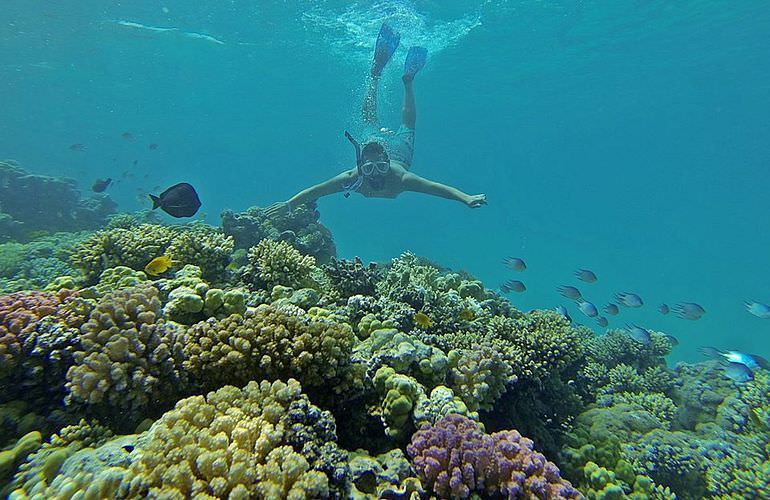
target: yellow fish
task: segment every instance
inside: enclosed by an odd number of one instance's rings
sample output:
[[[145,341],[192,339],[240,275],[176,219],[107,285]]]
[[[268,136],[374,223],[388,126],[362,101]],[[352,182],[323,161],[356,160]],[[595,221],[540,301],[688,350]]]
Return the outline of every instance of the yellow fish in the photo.
[[[167,271],[171,267],[172,263],[172,258],[166,255],[162,255],[153,259],[145,266],[144,270],[148,275],[155,276],[159,275]]]
[[[414,320],[417,325],[424,329],[428,329],[434,325],[434,321],[428,316],[422,312],[417,312],[414,316]]]

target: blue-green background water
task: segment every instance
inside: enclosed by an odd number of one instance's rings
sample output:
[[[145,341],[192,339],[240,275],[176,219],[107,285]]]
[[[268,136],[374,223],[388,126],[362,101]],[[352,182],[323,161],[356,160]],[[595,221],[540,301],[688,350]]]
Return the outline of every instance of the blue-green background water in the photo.
[[[108,191],[125,211],[148,207],[145,194],[184,180],[195,184],[203,200],[207,221],[217,225],[220,209],[267,205],[353,165],[353,152],[341,132],[359,128],[358,114],[376,32],[385,18],[402,33],[402,46],[386,70],[380,94],[381,119],[397,127],[402,95],[399,75],[408,45],[426,45],[431,53],[428,65],[417,78],[418,122],[413,171],[473,193],[486,192],[490,204],[476,211],[442,199],[407,193],[396,200],[330,197],[319,202],[323,222],[333,230],[340,256],[384,261],[408,249],[449,267],[466,269],[494,288],[511,277],[525,281],[528,291],[511,299],[524,309],[567,303],[554,292],[558,284],[576,283],[571,274],[578,266],[595,270],[600,282],[581,287],[588,299],[602,306],[615,291],[635,291],[648,305],[611,319],[611,327],[633,322],[678,336],[677,359],[699,359],[698,345],[740,349],[770,356],[770,322],[748,315],[742,304],[746,298],[770,303],[770,235],[768,167],[770,163],[770,58],[766,57],[770,4],[762,1],[595,1],[307,2],[123,2],[87,0],[52,2],[4,1],[0,27],[0,157],[14,158],[31,171],[78,178],[85,193],[95,178],[132,173]],[[698,301],[708,312],[700,321],[687,321],[655,312],[659,302]],[[526,259],[530,269],[517,276],[500,263],[508,254]],[[121,24],[117,20],[180,30],[164,33]],[[183,32],[206,34],[224,43],[187,36]],[[68,149],[72,143],[86,144],[84,153]],[[131,142],[120,137],[126,130],[135,136]],[[586,319],[571,305],[575,320]]]

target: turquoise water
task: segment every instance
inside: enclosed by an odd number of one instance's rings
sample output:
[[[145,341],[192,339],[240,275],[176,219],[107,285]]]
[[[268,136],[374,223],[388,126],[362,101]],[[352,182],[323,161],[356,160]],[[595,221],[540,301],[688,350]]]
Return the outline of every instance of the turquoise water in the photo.
[[[191,8],[189,2],[5,1],[3,8],[0,59],[0,157],[14,158],[33,172],[77,177],[85,193],[97,176],[122,180],[108,191],[124,211],[148,207],[146,194],[185,180],[198,188],[209,223],[217,224],[220,210],[269,205],[353,165],[353,152],[342,131],[360,129],[359,112],[374,39],[384,18],[402,32],[402,45],[386,71],[380,93],[381,118],[395,128],[402,98],[400,67],[409,44],[428,46],[429,64],[416,80],[418,118],[414,172],[473,193],[486,193],[490,204],[475,211],[446,200],[408,193],[393,201],[333,196],[319,202],[322,220],[334,233],[340,256],[385,261],[408,249],[449,267],[466,269],[494,287],[513,277],[525,282],[529,290],[511,299],[522,309],[552,307],[563,302],[554,287],[575,282],[571,273],[580,266],[595,270],[600,281],[582,287],[585,295],[600,306],[616,291],[635,291],[645,299],[646,307],[611,318],[610,326],[622,326],[628,321],[678,336],[676,359],[698,360],[698,345],[745,350],[770,357],[767,322],[746,313],[744,299],[770,302],[767,164],[770,159],[770,62],[765,51],[770,12],[767,2],[659,1],[577,2],[208,2]],[[697,322],[658,314],[658,303],[700,302],[708,313]],[[517,276],[500,263],[508,254],[524,258],[530,269]],[[72,143],[86,144],[86,152],[69,150]],[[584,320],[571,306],[573,318]]]

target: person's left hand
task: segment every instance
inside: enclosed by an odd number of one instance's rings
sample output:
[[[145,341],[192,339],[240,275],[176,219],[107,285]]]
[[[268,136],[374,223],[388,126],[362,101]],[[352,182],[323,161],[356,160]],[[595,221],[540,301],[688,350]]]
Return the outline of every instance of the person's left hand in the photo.
[[[471,208],[478,208],[483,205],[487,204],[487,199],[485,194],[479,194],[475,195],[469,196],[467,202],[466,200],[466,205]]]

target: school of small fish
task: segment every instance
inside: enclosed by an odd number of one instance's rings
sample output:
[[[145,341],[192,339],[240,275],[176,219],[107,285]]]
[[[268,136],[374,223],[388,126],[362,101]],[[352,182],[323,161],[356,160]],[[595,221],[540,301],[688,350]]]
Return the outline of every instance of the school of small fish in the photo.
[[[770,363],[760,356],[736,351],[721,351],[712,347],[702,347],[701,353],[720,362],[725,376],[738,383],[744,383],[754,379],[754,374],[758,369],[770,370]],[[574,302],[580,312],[587,317],[595,320],[596,324],[603,328],[609,327],[609,321],[606,316],[600,315],[597,306],[585,298],[583,294],[576,286],[564,284],[556,287],[556,292],[565,298]],[[662,303],[656,308],[657,312],[664,316],[671,313],[678,318],[691,321],[700,320],[706,313],[706,309],[698,303],[682,301],[670,306],[666,303]],[[601,311],[608,316],[618,316],[622,310],[619,306],[631,309],[642,308],[645,304],[643,298],[636,293],[628,291],[614,293],[613,300],[602,307]],[[650,330],[639,325],[627,322],[623,329],[631,339],[642,344],[648,344],[653,341]],[[770,305],[753,300],[744,302],[745,310],[759,319],[770,319]],[[522,272],[528,268],[523,258],[508,256],[501,261],[508,268],[517,272]],[[589,269],[580,268],[574,272],[574,277],[584,283],[591,284],[599,281],[596,273]],[[507,280],[499,289],[504,293],[516,292],[521,293],[527,290],[525,284],[519,280]],[[569,322],[573,322],[568,309],[560,304],[553,309]],[[663,334],[667,341],[673,346],[677,346],[680,342],[674,335]]]

